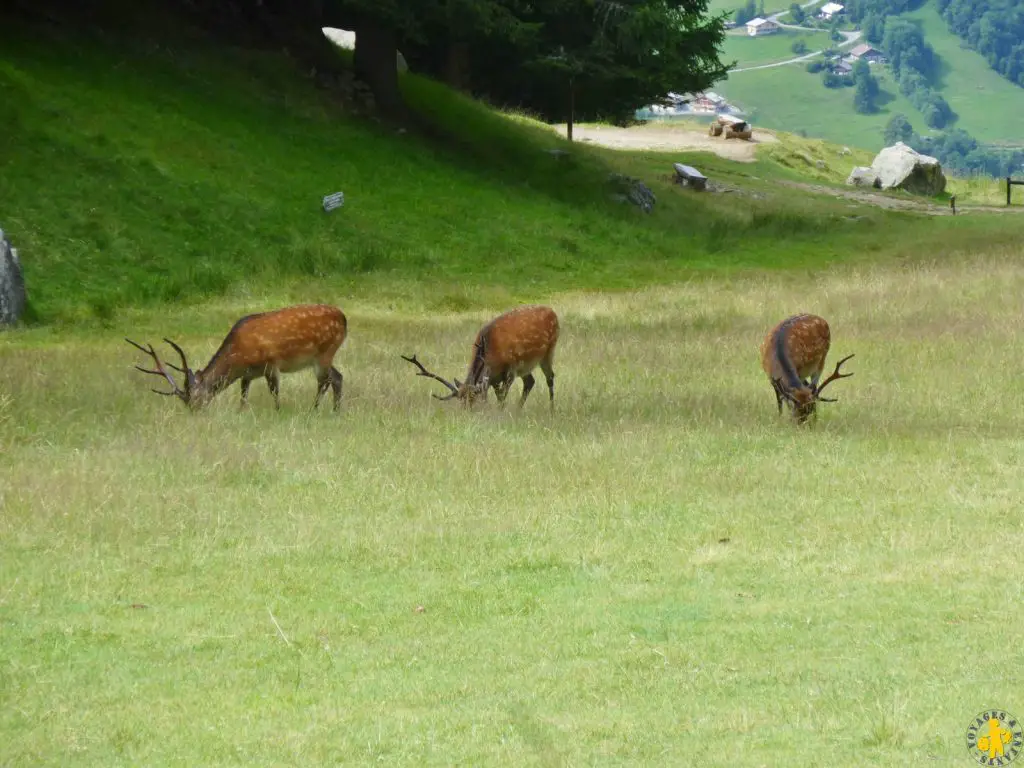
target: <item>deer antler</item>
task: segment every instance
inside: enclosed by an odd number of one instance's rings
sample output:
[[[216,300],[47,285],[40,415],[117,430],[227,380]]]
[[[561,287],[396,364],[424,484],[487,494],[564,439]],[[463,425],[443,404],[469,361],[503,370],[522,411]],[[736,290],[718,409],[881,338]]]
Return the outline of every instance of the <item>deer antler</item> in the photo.
[[[838,362],[833,373],[823,382],[816,388],[815,393],[816,399],[826,402],[836,402],[836,399],[830,398],[825,398],[820,396],[821,391],[830,383],[835,380],[852,376],[854,372],[846,373],[840,373],[840,366],[855,355],[851,354]]]
[[[139,366],[135,366],[136,369],[144,373],[161,376],[165,378],[172,387],[172,392],[167,392],[154,389],[152,391],[158,394],[166,396],[176,395],[187,403],[189,400],[189,394],[188,390],[181,390],[171,375],[167,372],[151,344],[145,347],[125,337],[125,341],[151,357],[154,361],[156,368],[151,370]],[[182,354],[183,361],[184,363],[184,355]]]
[[[435,380],[445,385],[452,393],[442,398],[435,394],[434,397],[440,400],[447,400],[455,397],[458,393],[458,387],[440,376],[429,371],[417,360],[415,354],[411,357],[401,356],[402,359],[414,365],[419,369],[418,376],[424,376]]]
[[[162,339],[173,348],[180,356],[182,367],[180,368],[169,363],[169,366],[182,373],[186,376],[186,393],[190,395],[195,383],[195,374],[189,366],[184,352],[178,344],[167,338]]]

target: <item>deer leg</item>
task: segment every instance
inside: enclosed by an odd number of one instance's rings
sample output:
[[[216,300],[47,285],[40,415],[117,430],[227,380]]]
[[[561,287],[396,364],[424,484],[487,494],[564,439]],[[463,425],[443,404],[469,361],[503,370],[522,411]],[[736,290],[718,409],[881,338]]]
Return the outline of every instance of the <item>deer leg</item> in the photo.
[[[535,379],[531,372],[522,377],[523,387],[521,398],[519,404],[519,408],[523,407],[531,391],[535,384]]]
[[[241,397],[240,408],[245,408],[247,405],[249,390],[252,379],[243,377],[240,384],[241,390]]]
[[[343,376],[340,371],[332,366],[329,370],[329,380],[333,395],[333,408],[336,412],[339,409],[341,401],[343,385]]]
[[[342,373],[332,366],[316,370],[317,374],[318,388],[313,408],[317,409],[323,396],[329,388],[333,390],[333,404],[334,410],[338,410],[341,401],[343,378]]]
[[[552,411],[554,407],[554,389],[555,375],[550,360],[545,360],[541,362],[540,366],[544,374],[549,392],[549,400]]]
[[[506,375],[495,381],[492,385],[494,389],[500,406],[504,406],[507,395],[515,377],[511,373],[507,373]]]
[[[313,406],[313,410],[318,409],[321,399],[331,385],[329,372],[325,370],[317,373],[317,380],[318,386],[316,395]]]
[[[275,407],[276,411],[280,409],[279,392],[280,377],[276,369],[268,369],[264,374],[269,389],[274,399]]]

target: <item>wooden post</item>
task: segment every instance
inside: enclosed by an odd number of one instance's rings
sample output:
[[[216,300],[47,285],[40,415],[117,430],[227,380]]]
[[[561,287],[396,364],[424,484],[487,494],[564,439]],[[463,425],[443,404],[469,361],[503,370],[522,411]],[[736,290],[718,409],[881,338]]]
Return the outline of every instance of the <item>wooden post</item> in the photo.
[[[575,93],[574,95],[574,80],[572,75],[569,76],[569,113],[567,123],[567,140],[571,143],[573,140],[574,112]]]
[[[1007,176],[1006,179],[1006,194],[1007,201],[1006,203],[1009,207],[1011,203],[1011,192],[1012,186],[1011,181],[1011,177]]]

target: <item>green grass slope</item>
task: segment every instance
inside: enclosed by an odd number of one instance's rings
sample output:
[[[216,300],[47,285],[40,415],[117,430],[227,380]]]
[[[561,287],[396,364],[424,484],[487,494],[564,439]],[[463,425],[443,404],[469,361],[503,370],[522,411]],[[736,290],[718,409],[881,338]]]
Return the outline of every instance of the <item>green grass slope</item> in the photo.
[[[0,27],[0,119],[5,127],[0,164],[0,195],[5,201],[2,225],[21,249],[35,316],[47,322],[111,321],[120,308],[293,286],[295,298],[330,299],[374,291],[386,298],[462,308],[495,296],[508,300],[570,288],[629,286],[683,277],[708,269],[812,265],[868,255],[911,255],[922,239],[953,244],[1007,236],[982,221],[935,222],[904,218],[899,228],[876,226],[890,214],[871,210],[854,220],[837,201],[780,189],[772,178],[799,178],[799,171],[766,161],[747,166],[693,153],[632,155],[567,144],[549,129],[523,119],[500,115],[419,77],[405,78],[409,101],[450,137],[441,145],[352,117],[331,92],[319,91],[280,53],[257,53],[209,45],[200,35],[118,41],[53,27],[26,27],[10,20]],[[744,189],[742,206],[730,195],[691,195],[670,184],[671,161],[694,161],[720,181]],[[650,216],[609,200],[609,172],[642,176],[660,196]],[[341,189],[348,196],[345,208],[327,215],[320,210],[320,196]],[[572,150],[566,158],[550,155],[552,147]]]

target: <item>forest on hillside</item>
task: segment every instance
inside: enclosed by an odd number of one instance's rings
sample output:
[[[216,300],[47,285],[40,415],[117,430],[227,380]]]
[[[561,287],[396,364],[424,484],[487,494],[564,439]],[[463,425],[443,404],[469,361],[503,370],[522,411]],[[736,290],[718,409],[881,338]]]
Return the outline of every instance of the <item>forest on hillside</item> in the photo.
[[[1024,87],[1024,0],[937,0],[938,10],[952,32],[965,41],[970,47],[983,55],[994,70],[1015,84]],[[869,40],[880,42],[883,28],[888,17],[897,16],[918,5],[917,0],[849,0],[846,7],[849,18],[861,26]]]
[[[1024,0],[938,0],[939,11],[952,32],[959,36],[971,47],[983,55],[994,70],[1018,86],[1024,87]]]

